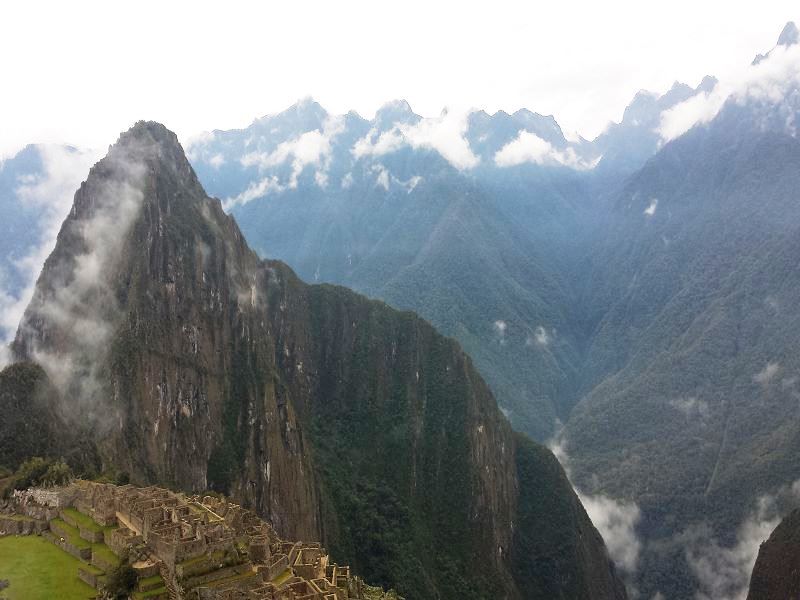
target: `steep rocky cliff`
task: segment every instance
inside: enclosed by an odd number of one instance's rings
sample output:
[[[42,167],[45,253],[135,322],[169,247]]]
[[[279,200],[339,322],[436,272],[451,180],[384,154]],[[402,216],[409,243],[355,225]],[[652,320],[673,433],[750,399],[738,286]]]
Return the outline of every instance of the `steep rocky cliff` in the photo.
[[[795,510],[782,520],[766,542],[761,544],[750,582],[747,600],[788,600],[800,597],[800,510]]]
[[[248,248],[236,223],[223,212],[220,202],[206,196],[174,135],[159,124],[141,122],[128,131],[91,172],[75,196],[74,206],[46,263],[12,348],[18,357],[40,363],[60,394],[61,419],[94,439],[105,466],[129,472],[134,480],[160,483],[188,490],[218,489],[271,519],[281,535],[301,539],[323,539],[336,559],[349,561],[368,581],[395,586],[407,598],[623,598],[625,594],[599,536],[551,453],[512,432],[488,389],[456,342],[443,337],[414,313],[400,312],[336,286],[306,286],[281,262],[262,261]]]

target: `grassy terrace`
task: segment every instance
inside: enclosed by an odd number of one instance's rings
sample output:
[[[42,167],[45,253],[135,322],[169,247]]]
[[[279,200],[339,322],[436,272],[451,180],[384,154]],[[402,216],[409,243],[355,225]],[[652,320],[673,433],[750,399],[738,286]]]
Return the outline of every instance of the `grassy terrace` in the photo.
[[[104,575],[104,571],[97,567],[88,563],[82,563],[80,566],[82,569],[96,576]]]
[[[142,587],[146,587],[157,582],[164,582],[160,574],[158,574],[145,578],[139,579],[138,585]]]
[[[96,591],[78,579],[78,567],[86,565],[80,561],[39,536],[9,536],[0,538],[0,578],[9,580],[10,587],[2,591],[3,597],[9,600],[51,600],[57,598],[61,600],[83,600],[95,597]]]
[[[62,535],[71,544],[77,548],[90,548],[92,544],[80,537],[79,530],[59,518],[51,520],[51,529],[53,529],[53,534],[57,536]]]
[[[66,540],[77,548],[91,548],[93,553],[99,556],[111,565],[118,565],[120,561],[119,557],[111,551],[109,547],[103,543],[91,543],[80,537],[79,529],[70,525],[61,519],[54,519],[51,523],[51,528],[54,524],[56,528],[53,532],[58,538],[59,534],[58,531],[62,532]],[[76,522],[86,529],[97,532],[101,531],[114,529],[114,527],[105,527],[101,526],[95,522],[89,517],[72,508],[65,510]]]
[[[71,517],[81,527],[90,531],[97,532],[101,532],[105,530],[113,529],[113,527],[104,527],[98,524],[88,516],[84,515],[74,508],[67,508],[62,511]]]
[[[120,564],[120,559],[109,547],[102,543],[98,543],[96,544],[91,544],[92,548],[93,554],[96,554],[110,564],[115,566]]]

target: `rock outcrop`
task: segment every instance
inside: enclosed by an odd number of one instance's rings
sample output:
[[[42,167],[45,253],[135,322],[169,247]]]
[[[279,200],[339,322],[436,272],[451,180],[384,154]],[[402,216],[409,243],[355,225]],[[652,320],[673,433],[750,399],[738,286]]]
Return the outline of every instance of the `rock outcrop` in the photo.
[[[800,597],[800,509],[794,511],[784,518],[765,543],[761,544],[750,582],[747,600],[782,600]]]

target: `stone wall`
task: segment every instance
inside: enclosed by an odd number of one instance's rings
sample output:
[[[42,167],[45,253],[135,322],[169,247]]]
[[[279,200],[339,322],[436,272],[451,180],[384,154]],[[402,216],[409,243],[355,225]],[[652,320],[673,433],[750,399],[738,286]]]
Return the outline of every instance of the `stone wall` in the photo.
[[[48,529],[48,525],[47,521],[37,520],[29,517],[16,515],[4,515],[0,514],[0,535],[27,535],[40,533]]]
[[[136,545],[142,542],[141,536],[136,535],[130,530],[123,527],[108,532],[104,537],[104,541],[109,548],[117,555],[122,555],[124,550],[131,545]]]
[[[273,560],[266,568],[266,580],[273,580],[287,569],[289,565],[288,556],[283,554],[279,555],[273,555]]]
[[[188,589],[201,586],[207,582],[237,575],[252,571],[252,565],[249,563],[245,563],[232,566],[195,576],[190,578],[185,581],[185,588]]]
[[[36,488],[30,488],[26,490],[15,490],[12,495],[13,500],[19,505],[23,506],[32,503],[42,506],[54,508],[63,508],[71,505],[77,493],[76,488],[71,485],[66,487],[48,489]]]

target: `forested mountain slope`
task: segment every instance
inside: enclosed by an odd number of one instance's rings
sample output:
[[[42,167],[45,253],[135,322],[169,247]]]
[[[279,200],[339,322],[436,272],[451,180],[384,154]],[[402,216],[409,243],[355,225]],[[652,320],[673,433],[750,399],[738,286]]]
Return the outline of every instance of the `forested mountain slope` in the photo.
[[[74,206],[44,267],[12,348],[17,358],[38,362],[53,385],[47,394],[59,415],[41,422],[43,429],[62,423],[93,443],[102,469],[125,471],[135,481],[160,483],[188,490],[216,489],[267,516],[282,534],[323,540],[337,560],[348,561],[368,580],[395,587],[407,598],[625,598],[625,593],[605,548],[553,454],[512,431],[489,390],[459,346],[411,312],[400,312],[339,287],[305,284],[282,262],[261,260],[247,245],[234,220],[205,194],[174,135],[159,124],[140,122],[120,138],[77,191]],[[18,386],[0,390],[4,402],[25,406],[36,386]],[[13,382],[14,365],[6,369],[3,381]]]

